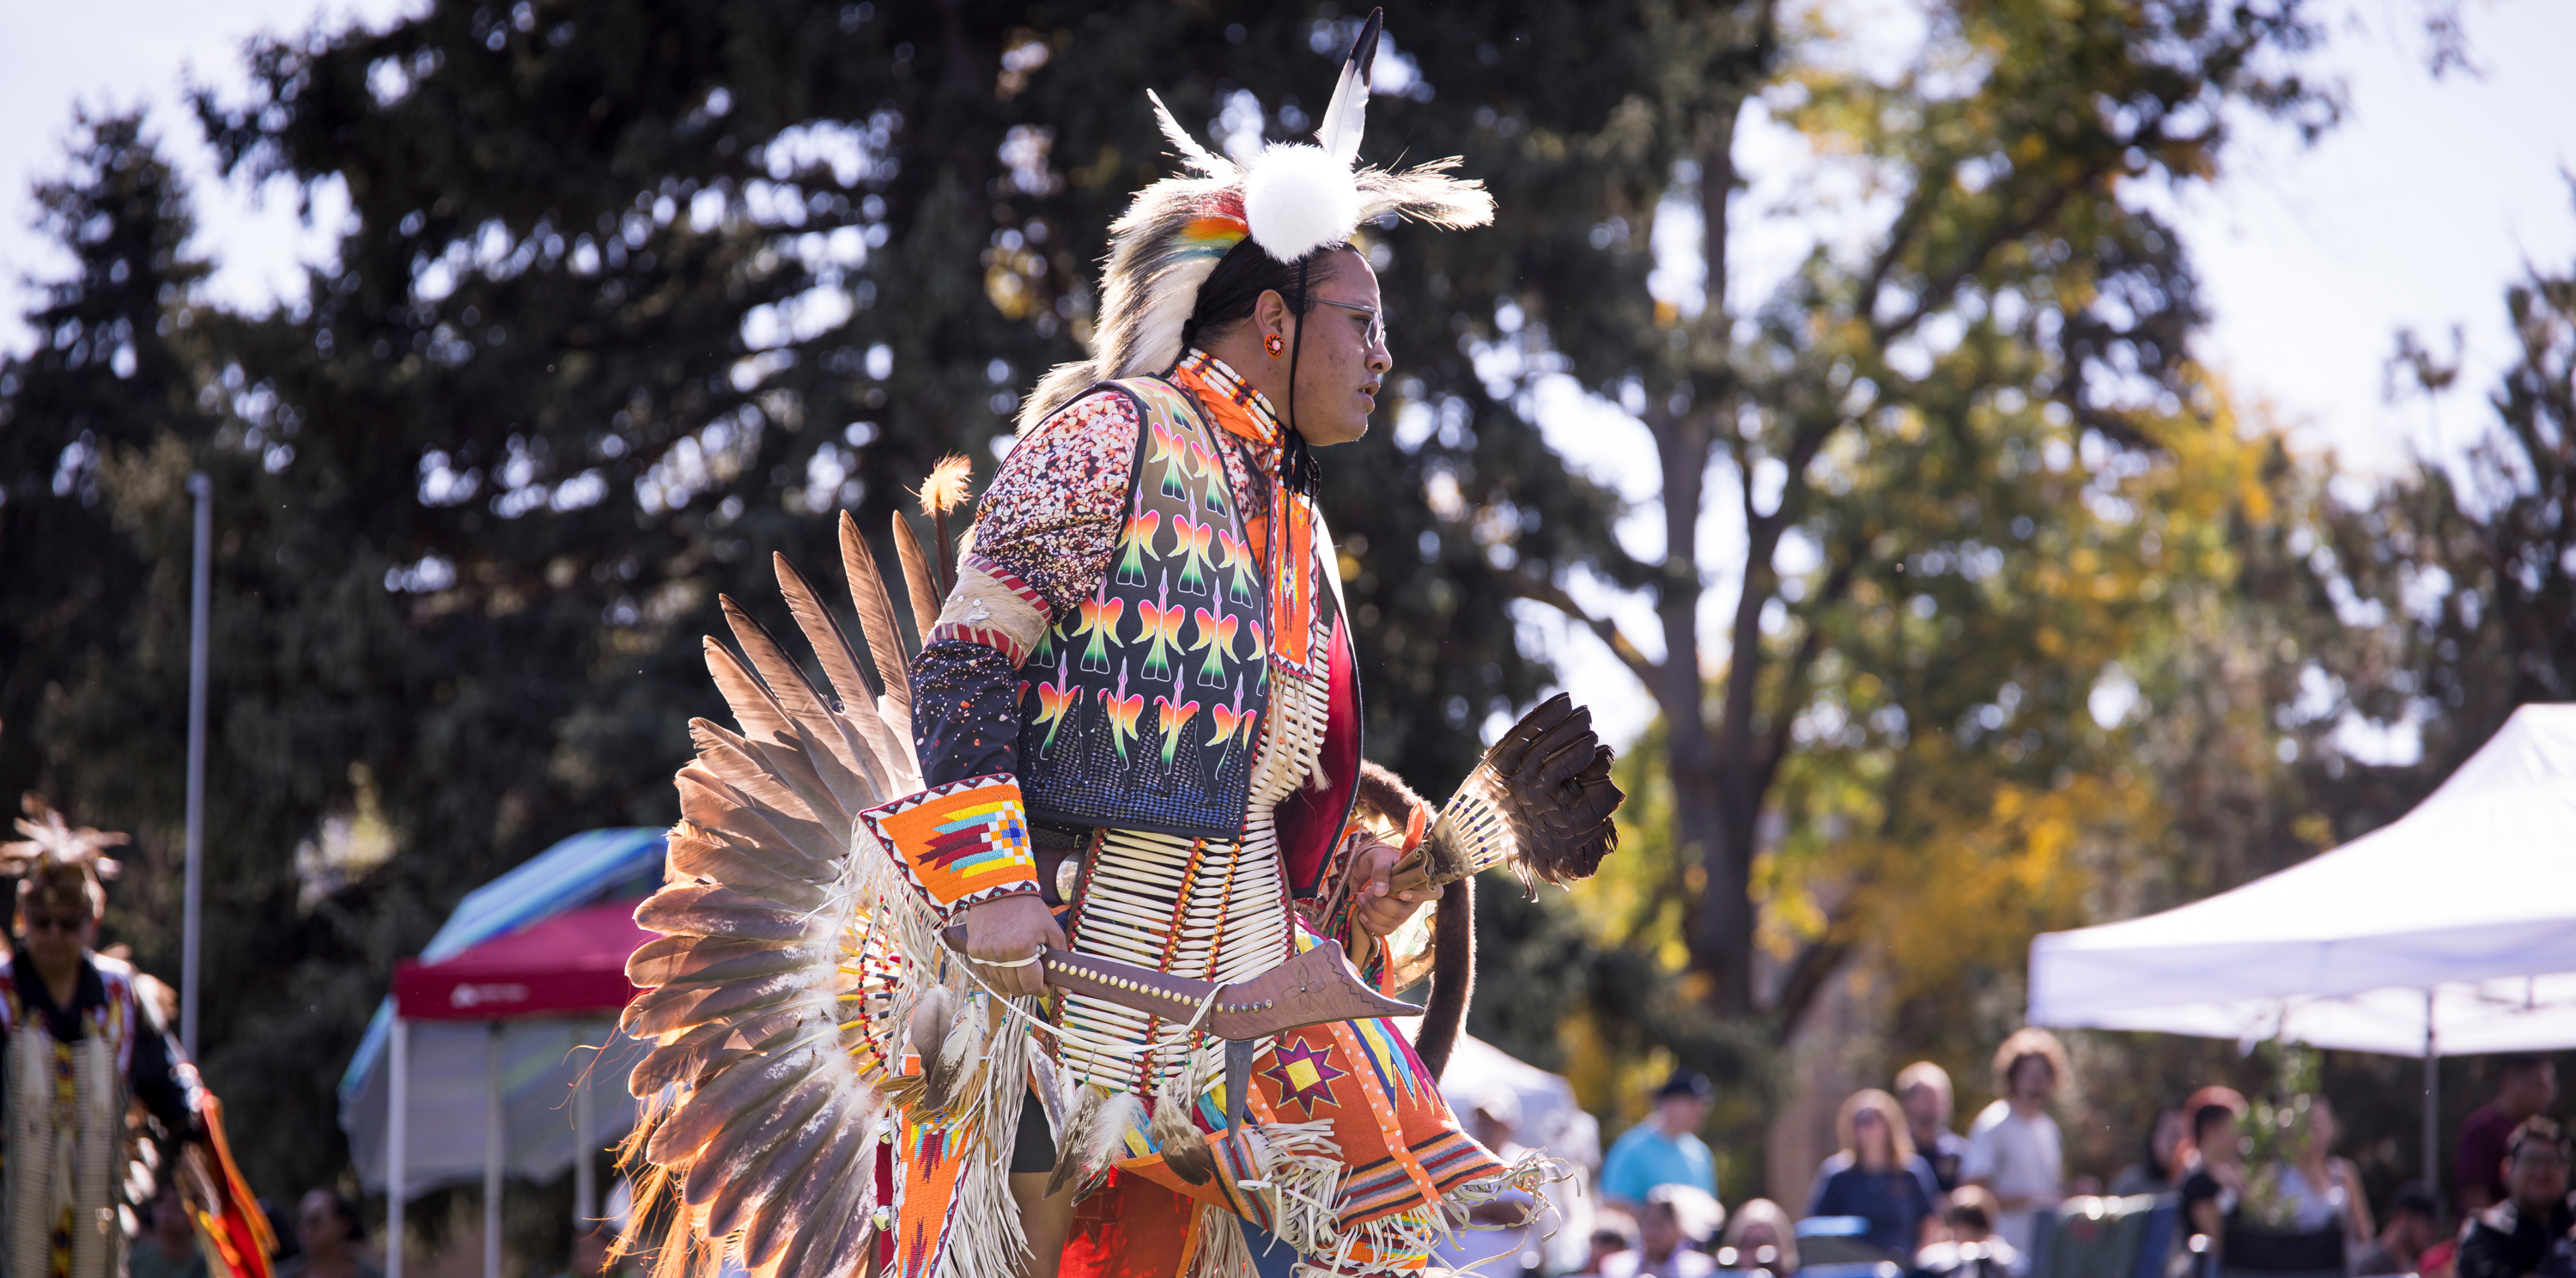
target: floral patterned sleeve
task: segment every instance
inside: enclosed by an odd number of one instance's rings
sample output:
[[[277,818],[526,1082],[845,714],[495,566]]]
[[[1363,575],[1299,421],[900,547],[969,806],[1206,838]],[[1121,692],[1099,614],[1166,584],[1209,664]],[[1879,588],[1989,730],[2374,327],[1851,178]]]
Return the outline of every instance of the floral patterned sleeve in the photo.
[[[1048,418],[1013,447],[981,502],[955,589],[914,668],[916,741],[927,785],[936,786],[979,776],[1016,775],[1017,667],[1054,617],[1091,595],[1108,569],[1124,510],[1141,420],[1132,401],[1119,391],[1103,390],[1076,400]]]

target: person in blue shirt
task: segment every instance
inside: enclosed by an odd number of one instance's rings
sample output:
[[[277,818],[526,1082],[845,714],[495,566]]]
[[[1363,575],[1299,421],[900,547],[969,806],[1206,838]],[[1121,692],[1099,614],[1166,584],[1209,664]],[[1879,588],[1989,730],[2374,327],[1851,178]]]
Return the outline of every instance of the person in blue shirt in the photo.
[[[1854,1093],[1842,1107],[1836,1123],[1843,1147],[1819,1168],[1805,1215],[1857,1217],[1869,1222],[1861,1238],[1869,1245],[1897,1257],[1910,1257],[1929,1240],[1927,1225],[1935,1217],[1941,1198],[1932,1169],[1914,1150],[1904,1112],[1890,1094],[1875,1088]]]
[[[1654,1112],[1648,1120],[1620,1136],[1606,1156],[1601,1175],[1601,1192],[1606,1203],[1640,1219],[1650,1191],[1660,1184],[1679,1184],[1717,1196],[1713,1153],[1696,1133],[1708,1117],[1714,1088],[1705,1076],[1686,1070],[1677,1070],[1657,1093]]]

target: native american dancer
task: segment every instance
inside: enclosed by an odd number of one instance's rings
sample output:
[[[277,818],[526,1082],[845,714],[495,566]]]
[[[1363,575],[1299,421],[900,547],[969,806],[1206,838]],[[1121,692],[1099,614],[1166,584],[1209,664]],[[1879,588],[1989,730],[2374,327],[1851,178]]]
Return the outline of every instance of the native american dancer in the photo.
[[[102,878],[115,876],[119,865],[101,854],[128,836],[70,825],[39,796],[30,793],[16,827],[25,840],[0,844],[0,872],[17,876],[16,941],[0,968],[0,1131],[5,1131],[5,1172],[0,1172],[0,1237],[8,1278],[116,1278],[123,1273],[136,1205],[153,1198],[155,1168],[179,1174],[204,1240],[234,1274],[267,1275],[265,1221],[254,1227],[233,1204],[248,1201],[212,1120],[215,1104],[166,1030],[157,983],[122,961],[93,952],[105,900]],[[137,1107],[160,1125],[161,1145],[146,1153],[128,1111]],[[198,1151],[180,1159],[183,1140]]]
[[[749,614],[724,601],[743,656],[709,640],[708,661],[743,730],[697,721],[665,887],[636,917],[665,936],[636,953],[627,1030],[656,1041],[630,1086],[657,1106],[633,1142],[682,1202],[659,1246],[672,1271],[725,1255],[765,1278],[843,1278],[872,1263],[908,1278],[1050,1275],[1245,1278],[1256,1272],[1402,1273],[1499,1191],[1534,1192],[1561,1170],[1536,1153],[1507,1166],[1460,1131],[1435,1085],[1466,1000],[1458,959],[1439,965],[1419,1050],[1384,1018],[1424,965],[1386,941],[1431,896],[1444,954],[1466,948],[1468,875],[1497,863],[1554,883],[1589,874],[1612,845],[1609,752],[1563,697],[1532,711],[1439,813],[1362,756],[1352,640],[1308,448],[1360,438],[1390,362],[1374,273],[1349,241],[1361,222],[1390,212],[1454,228],[1487,222],[1491,200],[1441,161],[1400,173],[1354,168],[1378,24],[1371,16],[1311,146],[1276,146],[1243,168],[1207,152],[1155,106],[1193,175],[1154,183],[1113,229],[1094,361],[1058,368],[1040,385],[950,574],[896,526],[922,649],[905,670],[895,616],[877,565],[844,515],[844,562],[867,645],[853,643],[783,559],[779,581],[832,689],[817,689]]]

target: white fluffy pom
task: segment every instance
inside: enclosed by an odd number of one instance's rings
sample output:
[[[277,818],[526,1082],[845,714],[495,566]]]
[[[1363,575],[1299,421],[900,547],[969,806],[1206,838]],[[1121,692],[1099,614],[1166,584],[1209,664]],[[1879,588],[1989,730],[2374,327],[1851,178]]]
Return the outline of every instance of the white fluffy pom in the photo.
[[[1244,189],[1244,211],[1251,237],[1276,261],[1289,263],[1323,246],[1347,241],[1359,222],[1360,197],[1349,166],[1316,145],[1272,145],[1249,166]]]

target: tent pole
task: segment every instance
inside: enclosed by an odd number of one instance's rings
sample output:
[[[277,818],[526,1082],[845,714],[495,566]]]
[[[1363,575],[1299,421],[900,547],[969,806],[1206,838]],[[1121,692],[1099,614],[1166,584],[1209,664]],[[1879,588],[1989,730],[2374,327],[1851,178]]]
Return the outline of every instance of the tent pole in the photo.
[[[2440,1182],[2438,1044],[2436,1036],[2435,1014],[2436,992],[2428,988],[2426,992],[2426,1033],[2425,1037],[2422,1129],[2423,1137],[2424,1182],[2429,1187],[2438,1187]]]
[[[595,1226],[597,1195],[595,1168],[596,1142],[594,1122],[594,1097],[590,1070],[585,1068],[577,1078],[574,1087],[575,1184],[574,1235],[578,1239]],[[594,1056],[591,1063],[594,1069],[598,1058]]]
[[[386,1181],[387,1199],[385,1270],[387,1278],[404,1278],[404,1223],[407,1188],[408,1022],[397,1014],[391,1025],[389,1073],[389,1102]]]
[[[502,1247],[502,1193],[505,1162],[505,1137],[503,1085],[503,1024],[497,1020],[489,1023],[487,1046],[487,1098],[483,1198],[483,1278],[500,1278]]]

